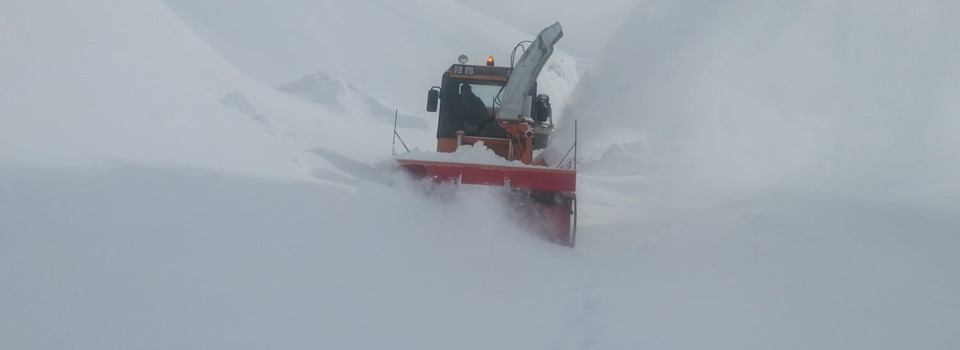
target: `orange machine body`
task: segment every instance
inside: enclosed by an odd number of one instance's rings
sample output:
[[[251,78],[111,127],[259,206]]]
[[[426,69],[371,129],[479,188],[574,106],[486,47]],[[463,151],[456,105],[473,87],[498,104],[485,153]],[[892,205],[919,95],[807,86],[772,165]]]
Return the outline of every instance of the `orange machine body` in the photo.
[[[532,117],[505,118],[498,116],[497,89],[502,90],[509,80],[512,68],[455,64],[444,72],[442,85],[430,89],[427,111],[440,111],[437,138],[437,153],[455,153],[461,146],[482,144],[501,157],[511,162],[506,165],[476,164],[471,163],[399,159],[398,164],[401,169],[415,178],[437,183],[501,186],[515,193],[520,193],[517,210],[522,211],[535,230],[554,242],[570,247],[574,246],[576,231],[576,170],[546,166],[546,162],[534,159],[534,151],[545,147],[552,127],[548,101],[530,109]],[[528,94],[530,102],[538,97],[535,84]]]

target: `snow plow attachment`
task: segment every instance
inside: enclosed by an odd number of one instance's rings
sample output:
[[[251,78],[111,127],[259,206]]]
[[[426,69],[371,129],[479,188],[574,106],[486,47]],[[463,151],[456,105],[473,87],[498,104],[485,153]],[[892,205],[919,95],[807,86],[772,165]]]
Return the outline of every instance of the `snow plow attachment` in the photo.
[[[571,247],[575,246],[576,230],[576,171],[571,169],[559,169],[535,166],[509,166],[399,159],[398,163],[400,168],[415,179],[426,180],[436,183],[473,185],[501,186],[512,192],[516,211],[526,224],[539,234],[552,242]]]
[[[557,169],[545,167],[518,167],[463,163],[437,162],[399,159],[400,166],[408,173],[418,178],[431,178],[438,182],[459,184],[504,186],[510,188],[518,188],[533,191],[558,192],[574,192],[576,185],[576,171],[568,169]]]

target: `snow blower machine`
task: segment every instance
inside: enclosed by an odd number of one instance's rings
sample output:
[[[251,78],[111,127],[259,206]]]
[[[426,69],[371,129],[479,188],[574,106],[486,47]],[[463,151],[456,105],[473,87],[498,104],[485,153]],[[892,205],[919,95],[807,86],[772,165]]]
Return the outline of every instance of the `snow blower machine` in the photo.
[[[502,162],[476,162],[454,158],[447,159],[440,157],[430,160],[397,158],[398,167],[416,179],[438,183],[501,186],[511,191],[518,215],[536,231],[549,240],[573,248],[576,238],[576,144],[575,139],[562,160],[550,166],[542,154],[554,129],[549,96],[537,93],[537,78],[553,51],[553,47],[563,34],[559,23],[555,23],[541,32],[533,42],[523,41],[514,48],[514,56],[524,43],[529,44],[516,64],[511,63],[510,67],[496,66],[493,57],[487,57],[485,64],[471,65],[464,54],[443,73],[441,85],[432,87],[428,92],[427,112],[439,112],[437,136],[437,154],[454,153],[463,146],[485,147],[501,158]],[[564,163],[573,150],[573,161]]]

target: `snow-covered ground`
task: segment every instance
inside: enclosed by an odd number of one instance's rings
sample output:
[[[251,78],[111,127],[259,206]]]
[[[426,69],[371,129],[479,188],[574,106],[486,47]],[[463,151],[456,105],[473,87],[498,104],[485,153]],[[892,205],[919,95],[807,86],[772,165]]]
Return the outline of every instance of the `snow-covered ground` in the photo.
[[[514,16],[458,0],[356,1],[133,1],[42,2],[17,0],[0,5],[0,236],[0,349],[250,348],[763,349],[944,349],[960,347],[960,257],[960,121],[960,28],[954,19],[960,5],[941,1],[768,2],[760,0],[604,1],[591,6],[570,2],[541,13],[545,1],[520,1]],[[553,21],[547,15],[571,19],[568,30],[609,18],[591,31],[595,41],[569,33],[577,50],[594,59],[580,84],[576,59],[560,51],[541,82],[563,107],[558,148],[569,144],[570,122],[578,120],[580,139],[580,229],[577,249],[548,245],[514,225],[496,189],[470,188],[434,197],[389,172],[393,110],[399,110],[403,140],[414,149],[432,150],[436,116],[422,111],[427,90],[459,53],[508,59],[513,44]]]

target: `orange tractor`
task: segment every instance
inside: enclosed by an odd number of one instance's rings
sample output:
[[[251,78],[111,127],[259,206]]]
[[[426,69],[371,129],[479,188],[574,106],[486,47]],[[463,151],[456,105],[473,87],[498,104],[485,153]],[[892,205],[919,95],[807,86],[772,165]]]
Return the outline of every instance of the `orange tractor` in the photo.
[[[437,153],[455,153],[461,146],[481,144],[506,161],[500,162],[480,162],[410,159],[397,158],[398,166],[413,177],[439,183],[502,186],[517,194],[517,210],[534,229],[550,240],[569,247],[574,246],[576,238],[576,199],[575,140],[567,152],[574,151],[572,165],[562,168],[566,155],[558,164],[548,165],[541,152],[536,158],[535,153],[546,148],[551,134],[554,130],[549,97],[537,93],[537,77],[553,51],[553,46],[562,36],[562,30],[558,22],[542,31],[523,53],[520,59],[509,67],[496,66],[493,57],[488,57],[485,65],[469,65],[467,57],[462,55],[443,75],[441,86],[432,87],[428,93],[427,111],[440,113],[437,134]],[[523,41],[513,49],[522,48]]]

